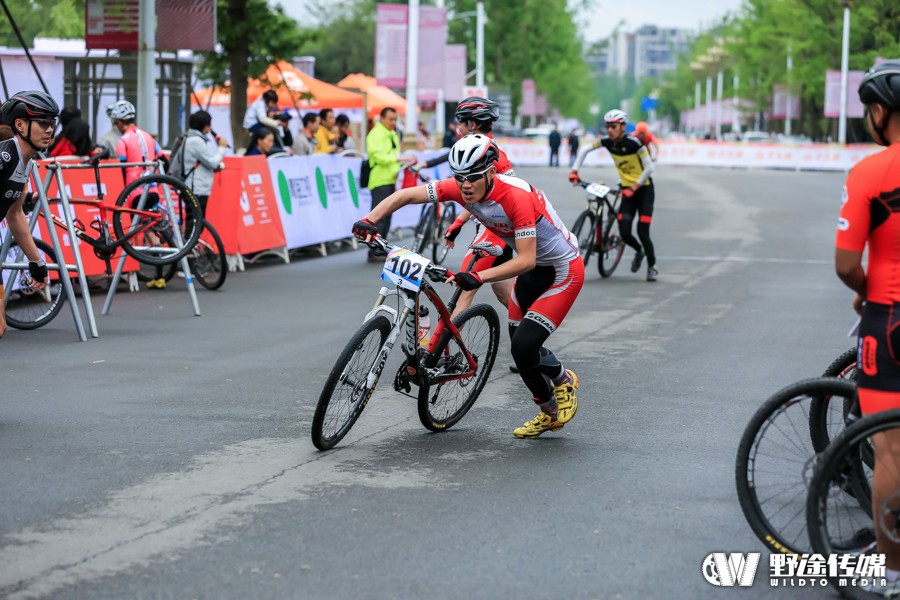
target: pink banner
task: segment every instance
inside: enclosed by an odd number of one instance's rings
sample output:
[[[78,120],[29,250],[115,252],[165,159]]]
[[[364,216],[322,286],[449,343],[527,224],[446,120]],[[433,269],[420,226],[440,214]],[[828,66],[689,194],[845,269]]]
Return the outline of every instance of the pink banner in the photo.
[[[449,102],[457,102],[462,100],[462,89],[466,82],[467,66],[467,53],[465,44],[454,44],[445,46],[445,55],[443,72],[444,76],[444,84],[445,100]]]
[[[445,52],[447,37],[447,13],[445,9],[433,7],[420,7],[419,12],[419,42],[418,65],[418,88],[423,89],[438,89],[444,85]]]
[[[526,79],[522,81],[521,86],[522,98],[518,113],[523,116],[534,116],[536,113],[536,90],[534,80]]]
[[[375,74],[378,84],[390,87],[405,87],[406,83],[407,18],[408,9],[407,5],[387,4],[376,4]]]
[[[840,90],[841,72],[836,70],[830,70],[826,72],[825,85],[824,114],[825,118],[838,118],[840,110]],[[857,90],[864,75],[864,71],[848,71],[847,118],[862,118],[864,114],[864,105],[860,102]]]
[[[773,88],[772,107],[770,117],[774,119],[786,119],[788,112],[788,102],[790,101],[790,109],[791,119],[799,119],[800,103],[799,95],[790,95],[786,86],[777,84]]]
[[[535,114],[539,116],[546,116],[548,107],[547,98],[547,94],[538,94],[535,99]]]

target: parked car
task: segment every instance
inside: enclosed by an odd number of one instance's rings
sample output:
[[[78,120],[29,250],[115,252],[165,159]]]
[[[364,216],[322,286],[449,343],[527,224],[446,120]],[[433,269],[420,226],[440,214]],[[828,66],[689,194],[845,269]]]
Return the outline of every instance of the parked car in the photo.
[[[746,143],[769,143],[773,141],[771,137],[768,132],[762,131],[747,131],[742,134],[742,141]]]

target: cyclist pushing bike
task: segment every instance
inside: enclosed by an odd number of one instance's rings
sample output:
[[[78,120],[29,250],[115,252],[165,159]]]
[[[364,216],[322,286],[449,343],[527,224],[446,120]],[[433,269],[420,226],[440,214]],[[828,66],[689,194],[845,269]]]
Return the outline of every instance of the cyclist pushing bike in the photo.
[[[496,102],[480,97],[470,97],[461,101],[456,107],[455,118],[459,124],[458,130],[460,138],[472,133],[479,133],[493,140],[492,129],[493,123],[499,119],[499,106]],[[485,242],[501,247],[504,251],[499,256],[487,255],[478,260],[472,270],[478,272],[504,263],[512,259],[512,248],[487,228],[480,228],[472,245]],[[464,208],[463,212],[444,233],[445,244],[452,249],[462,228],[471,218],[471,213]],[[498,157],[494,165],[497,174],[515,176],[513,168],[504,151],[494,142]],[[512,281],[499,281],[491,284],[496,297],[504,306],[508,307],[512,286]],[[463,291],[458,300],[454,316],[472,304],[476,291]],[[449,153],[425,162],[419,162],[413,169],[429,168],[448,161]],[[472,257],[471,249],[462,260],[462,267],[468,265]]]
[[[604,118],[608,136],[581,150],[568,179],[576,186],[580,181],[578,171],[588,153],[602,146],[608,150],[613,159],[620,178],[622,201],[619,217],[619,231],[624,242],[637,251],[631,266],[632,273],[638,271],[645,256],[648,264],[646,281],[655,282],[658,276],[655,251],[650,235],[655,193],[651,175],[653,168],[648,149],[635,137],[625,134],[628,117],[625,112],[616,109],[607,112]],[[640,216],[637,231],[640,242],[632,235],[632,223],[637,212]]]
[[[13,95],[0,108],[0,122],[10,126],[14,135],[11,139],[0,141],[0,220],[5,219],[15,240],[29,260],[29,272],[33,280],[31,287],[35,289],[43,288],[49,282],[47,266],[34,242],[23,208],[31,161],[49,148],[57,123],[59,107],[52,97],[42,91],[24,91]],[[7,327],[4,309],[0,311],[0,338],[4,335]],[[4,307],[5,290],[0,279],[0,309]]]
[[[520,178],[496,174],[495,162],[500,157],[496,146],[485,134],[471,134],[462,138],[451,149],[448,160],[455,178],[397,191],[376,207],[363,219],[353,225],[353,235],[368,242],[379,234],[375,222],[409,204],[454,201],[470,211],[480,223],[508,244],[515,246],[516,256],[503,264],[477,272],[457,272],[452,279],[462,290],[477,290],[483,283],[515,279],[508,309],[508,316],[512,355],[521,377],[541,411],[535,418],[513,431],[517,438],[530,438],[562,428],[576,413],[578,378],[573,371],[565,369],[551,351],[543,347],[546,340],[562,323],[583,285],[584,269],[576,241],[568,231],[543,193]]]

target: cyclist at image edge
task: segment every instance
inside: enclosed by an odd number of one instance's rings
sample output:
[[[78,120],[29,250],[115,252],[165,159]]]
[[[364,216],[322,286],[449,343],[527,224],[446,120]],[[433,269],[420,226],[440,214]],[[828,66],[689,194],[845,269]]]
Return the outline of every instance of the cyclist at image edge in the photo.
[[[0,107],[0,122],[10,126],[14,135],[9,139],[0,141],[0,221],[5,219],[13,237],[29,260],[28,268],[33,282],[30,287],[37,289],[45,287],[49,281],[47,267],[33,240],[27,219],[22,209],[26,194],[26,188],[32,159],[48,149],[57,125],[59,107],[52,97],[42,91],[24,91],[15,94]],[[4,307],[5,290],[0,279],[0,338],[5,334],[7,328]]]
[[[470,211],[483,225],[507,243],[515,246],[516,256],[503,264],[477,272],[462,272],[454,274],[453,279],[462,290],[477,290],[483,283],[515,278],[508,309],[511,352],[521,377],[541,411],[536,417],[513,432],[516,437],[529,438],[562,428],[576,413],[578,379],[574,372],[565,369],[551,351],[543,347],[545,341],[562,323],[583,285],[584,269],[577,242],[568,231],[543,193],[520,178],[496,174],[497,148],[490,138],[481,134],[471,134],[461,139],[451,148],[449,162],[455,178],[397,191],[376,207],[363,219],[354,224],[353,233],[357,238],[368,241],[379,234],[374,222],[408,204],[454,201]]]
[[[642,121],[635,124],[635,136],[648,150],[652,161],[656,163],[659,150],[656,140],[647,123]]]
[[[457,106],[454,119],[459,123],[458,132],[460,138],[471,133],[479,133],[493,140],[492,129],[493,123],[499,119],[499,106],[496,102],[480,97],[470,97],[461,101]],[[512,258],[512,248],[487,228],[481,228],[472,243],[476,244],[486,242],[503,248],[503,253],[497,257],[489,255],[478,260],[471,270],[475,273],[504,263]],[[445,244],[452,249],[462,228],[471,218],[471,213],[464,208],[462,212],[444,234]],[[493,282],[491,287],[498,300],[507,308],[512,288],[512,280]],[[497,174],[516,176],[513,168],[504,151],[494,142],[498,157],[494,166]],[[464,291],[460,296],[453,314],[454,317],[472,304],[476,291]],[[417,163],[413,168],[417,170],[432,167],[449,161],[449,153],[426,162]],[[465,268],[471,260],[471,250],[463,258],[461,270]]]
[[[620,234],[627,245],[635,249],[636,253],[631,266],[631,272],[638,272],[645,255],[648,263],[647,281],[656,282],[658,275],[654,246],[650,237],[650,227],[652,219],[655,192],[651,176],[653,165],[646,147],[636,137],[626,134],[627,114],[620,110],[610,110],[604,117],[605,125],[608,135],[580,151],[572,171],[569,175],[569,179],[574,185],[580,181],[578,171],[588,153],[602,146],[608,150],[616,166],[620,180],[622,202],[618,218]],[[633,237],[632,224],[636,213],[640,215],[637,231],[640,242]]]
[[[881,63],[871,68],[864,77],[858,91],[860,99],[866,107],[866,120],[874,141],[887,148],[862,160],[850,171],[845,183],[836,240],[835,266],[839,278],[856,293],[852,306],[861,316],[858,347],[858,392],[861,409],[864,415],[900,407],[900,377],[898,319],[894,310],[900,307],[900,248],[896,241],[900,235],[900,216],[896,208],[900,200],[900,60]],[[886,515],[883,505],[900,491],[900,430],[895,429],[873,436],[875,459],[872,484],[872,515]],[[886,554],[888,588],[884,594],[900,594],[900,544],[891,540],[883,529],[883,520],[898,519],[893,511],[894,517],[876,518],[877,552]],[[868,269],[862,267],[862,257],[867,243],[869,252]]]

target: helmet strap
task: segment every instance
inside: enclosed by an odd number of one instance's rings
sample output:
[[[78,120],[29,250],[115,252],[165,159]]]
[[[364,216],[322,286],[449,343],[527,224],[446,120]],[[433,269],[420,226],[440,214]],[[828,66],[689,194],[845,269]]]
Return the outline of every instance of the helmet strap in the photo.
[[[890,141],[887,139],[886,132],[893,114],[893,109],[889,108],[885,105],[885,115],[881,123],[881,124],[875,122],[874,115],[870,114],[870,118],[874,132],[881,141],[875,140],[880,145],[890,145]]]
[[[16,134],[21,138],[38,153],[44,152],[48,149],[37,147],[31,140],[31,136],[33,120],[31,119],[25,119],[28,125],[27,135],[21,134],[13,123],[13,128]]]

